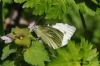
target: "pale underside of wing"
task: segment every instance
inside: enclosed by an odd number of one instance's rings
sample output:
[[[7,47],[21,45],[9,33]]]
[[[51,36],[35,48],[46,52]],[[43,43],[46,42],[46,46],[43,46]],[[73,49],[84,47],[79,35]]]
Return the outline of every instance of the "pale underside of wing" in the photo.
[[[38,37],[40,37],[44,42],[44,43],[53,48],[56,49],[60,47],[61,47],[62,42],[63,38],[63,33],[56,29],[48,26],[46,27],[40,26],[36,26],[36,29],[34,30]]]

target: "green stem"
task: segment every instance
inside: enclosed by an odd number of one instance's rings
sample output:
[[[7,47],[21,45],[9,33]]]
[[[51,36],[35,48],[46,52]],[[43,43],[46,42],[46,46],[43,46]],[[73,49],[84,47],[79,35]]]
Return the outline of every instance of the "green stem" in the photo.
[[[83,15],[81,11],[79,9],[79,13],[82,21],[83,29],[84,27],[85,38],[88,38],[88,32],[85,20]]]

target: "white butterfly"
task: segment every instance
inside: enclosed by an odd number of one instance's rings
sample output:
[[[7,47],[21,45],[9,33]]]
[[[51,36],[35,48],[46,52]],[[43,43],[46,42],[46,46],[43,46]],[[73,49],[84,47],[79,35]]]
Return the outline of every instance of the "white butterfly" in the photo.
[[[71,26],[67,24],[60,23],[56,23],[56,24],[51,26],[47,26],[35,25],[35,21],[33,21],[33,22],[29,24],[28,29],[29,27],[30,32],[33,32],[34,31],[37,35],[44,43],[53,48],[56,49],[60,47],[62,47],[66,45],[67,45],[68,41],[70,40],[74,33],[75,33],[76,29],[74,26]],[[2,40],[5,40],[5,43],[9,43],[12,42],[12,39],[6,36],[1,37]]]
[[[67,45],[68,41],[70,40],[74,33],[75,33],[76,29],[74,26],[71,26],[67,24],[59,23],[54,24],[56,25],[48,26],[42,26],[36,25],[35,27],[35,22],[32,22],[29,26],[30,31],[34,31],[37,35],[39,37],[47,44],[51,47],[54,47],[52,48],[56,49],[60,47],[64,47],[63,46]]]

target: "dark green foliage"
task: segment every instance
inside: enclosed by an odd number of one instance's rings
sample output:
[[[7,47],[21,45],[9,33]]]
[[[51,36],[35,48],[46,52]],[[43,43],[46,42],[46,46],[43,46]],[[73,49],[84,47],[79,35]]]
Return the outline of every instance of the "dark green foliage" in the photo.
[[[35,1],[31,0],[25,0],[19,1],[21,0],[15,0],[15,2],[20,3],[21,3],[25,2],[23,6],[23,8],[32,8],[34,16],[35,15],[40,15],[40,16],[44,14],[45,14],[45,19],[57,19],[62,20],[66,22],[67,20],[66,21],[66,16],[68,13],[70,9],[75,9],[76,4],[75,4],[74,0],[66,1],[68,0],[33,0]],[[69,7],[70,6],[72,7]]]
[[[86,42],[83,38],[80,43],[81,44],[75,44],[74,42],[70,41],[67,47],[59,49],[57,51],[58,55],[57,53],[58,56],[49,63],[48,66],[82,66],[80,65],[85,66],[99,66],[98,56],[97,49],[93,49],[93,46],[90,42],[89,44],[87,40]]]

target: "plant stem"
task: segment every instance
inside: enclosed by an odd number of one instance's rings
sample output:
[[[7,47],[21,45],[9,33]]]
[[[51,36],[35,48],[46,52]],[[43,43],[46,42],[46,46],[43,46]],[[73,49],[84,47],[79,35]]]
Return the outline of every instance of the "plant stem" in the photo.
[[[81,11],[79,9],[79,13],[82,21],[83,29],[84,27],[85,38],[90,38],[88,36],[88,32],[85,20],[83,15]]]

